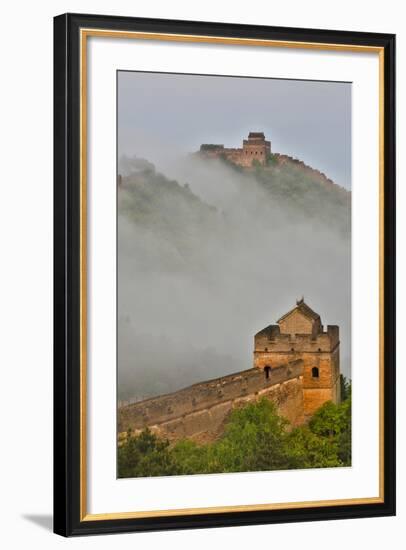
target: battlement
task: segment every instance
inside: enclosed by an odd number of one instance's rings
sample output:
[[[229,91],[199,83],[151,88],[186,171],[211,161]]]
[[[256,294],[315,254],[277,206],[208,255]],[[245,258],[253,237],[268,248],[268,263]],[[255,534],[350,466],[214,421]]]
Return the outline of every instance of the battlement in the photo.
[[[279,414],[287,418],[293,426],[303,423],[326,401],[340,402],[339,367],[339,326],[329,325],[325,331],[319,316],[301,299],[296,302],[296,306],[280,318],[276,325],[270,325],[255,334],[253,368],[195,384],[175,392],[120,407],[118,411],[118,431],[124,439],[130,429],[135,435],[147,427],[159,435],[173,442],[183,438],[189,438],[201,443],[214,440],[221,435],[230,412],[234,409],[264,397],[275,403]]]
[[[200,151],[203,152],[215,152],[224,150],[224,145],[222,144],[202,144],[200,147]]]
[[[243,142],[243,148],[249,146],[260,145],[264,145],[270,148],[271,143],[263,138],[252,138],[244,139]]]
[[[248,168],[253,166],[254,161],[255,161],[262,165],[266,165],[269,156],[271,152],[271,142],[266,140],[263,132],[249,132],[248,139],[244,139],[242,148],[227,148],[222,144],[202,144],[200,148],[199,154],[207,158],[223,158],[237,165]]]
[[[254,352],[261,352],[278,350],[281,351],[297,351],[320,352],[330,352],[335,349],[339,342],[339,327],[335,325],[328,325],[327,330],[323,330],[322,326],[319,332],[313,331],[309,334],[291,333],[282,333],[279,325],[270,325],[255,335],[255,345]]]
[[[198,383],[176,392],[128,405],[119,409],[118,418],[118,432],[126,432],[129,428],[136,432],[148,427],[171,440],[175,440],[186,437],[214,438],[219,432],[227,416],[232,409],[265,396],[276,402],[280,410],[294,425],[303,422],[303,365],[301,360],[293,360],[274,369],[271,374],[255,369],[250,369],[207,381]]]

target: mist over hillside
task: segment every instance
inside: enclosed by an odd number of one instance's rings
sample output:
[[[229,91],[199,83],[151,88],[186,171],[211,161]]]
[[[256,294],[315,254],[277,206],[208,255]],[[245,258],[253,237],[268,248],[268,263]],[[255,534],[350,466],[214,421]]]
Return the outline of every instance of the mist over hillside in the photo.
[[[167,165],[164,175],[157,172],[151,163],[137,158],[121,158],[119,171],[122,176],[118,196],[118,323],[119,398],[124,400],[166,393],[199,381],[252,367],[253,335],[289,310],[302,295],[310,306],[321,315],[323,324],[339,324],[341,332],[341,371],[350,376],[350,220],[351,194],[294,162],[274,163],[265,168],[243,170],[219,160],[206,161],[192,155]]]

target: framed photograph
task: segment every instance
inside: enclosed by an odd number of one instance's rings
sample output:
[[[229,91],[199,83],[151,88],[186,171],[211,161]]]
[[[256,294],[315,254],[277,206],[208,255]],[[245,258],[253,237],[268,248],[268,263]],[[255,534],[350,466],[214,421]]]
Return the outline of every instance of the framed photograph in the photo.
[[[54,18],[55,149],[54,228],[54,531],[63,536],[395,515],[395,36],[384,34],[67,14]]]

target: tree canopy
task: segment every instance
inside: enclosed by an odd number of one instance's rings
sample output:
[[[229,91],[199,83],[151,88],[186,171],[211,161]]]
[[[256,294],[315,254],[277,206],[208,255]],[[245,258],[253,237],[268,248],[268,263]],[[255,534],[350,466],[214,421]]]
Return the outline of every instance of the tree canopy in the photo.
[[[341,404],[326,402],[313,416],[307,424],[291,429],[287,420],[278,415],[275,404],[265,398],[232,411],[222,437],[211,443],[200,445],[190,440],[182,440],[171,446],[168,441],[160,438],[147,429],[136,437],[129,433],[125,442],[118,449],[118,473],[120,478],[236,472],[335,467],[351,466],[351,388],[348,382],[347,397]]]

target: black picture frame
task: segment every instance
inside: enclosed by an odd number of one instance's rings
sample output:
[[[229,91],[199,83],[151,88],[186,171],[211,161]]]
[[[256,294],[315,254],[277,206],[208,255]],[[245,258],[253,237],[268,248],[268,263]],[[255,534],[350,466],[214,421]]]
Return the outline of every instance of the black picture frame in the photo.
[[[54,532],[63,536],[211,527],[386,516],[395,515],[395,235],[395,35],[385,34],[288,28],[231,24],[75,14],[64,14],[54,18]],[[323,506],[283,509],[191,514],[143,518],[87,520],[81,516],[80,478],[81,474],[81,387],[80,366],[81,358],[80,335],[80,161],[80,28],[240,38],[302,42],[320,44],[354,45],[381,48],[384,56],[384,89],[383,167],[384,173],[383,312],[384,327],[383,416],[384,437],[383,500],[377,503]]]

